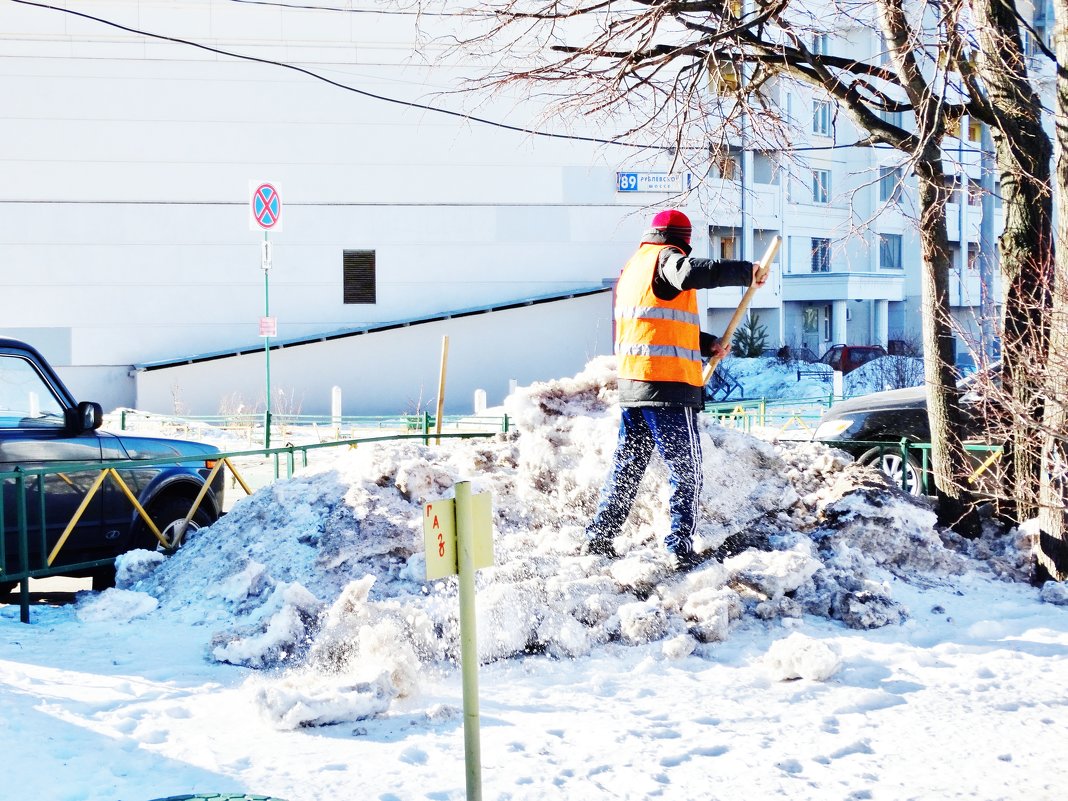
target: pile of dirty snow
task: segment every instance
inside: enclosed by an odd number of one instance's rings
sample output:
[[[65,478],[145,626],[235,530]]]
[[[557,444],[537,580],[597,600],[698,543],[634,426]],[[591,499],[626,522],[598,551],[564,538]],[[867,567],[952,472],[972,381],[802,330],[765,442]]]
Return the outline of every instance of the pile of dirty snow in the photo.
[[[206,658],[258,668],[286,668],[259,676],[256,696],[265,714],[281,727],[320,725],[374,715],[417,689],[421,673],[453,667],[460,653],[456,578],[426,582],[422,532],[423,503],[451,495],[454,483],[464,479],[493,498],[495,564],[477,575],[478,647],[483,662],[534,652],[576,658],[606,647],[659,643],[666,658],[681,658],[730,637],[736,626],[817,614],[860,629],[898,623],[910,615],[891,591],[895,579],[938,581],[963,570],[968,557],[944,546],[931,510],[891,487],[881,474],[817,443],[767,443],[703,419],[701,429],[705,459],[697,549],[715,548],[730,538],[742,551],[721,563],[711,560],[687,575],[673,572],[660,540],[668,531],[666,475],[655,459],[617,544],[619,559],[579,555],[585,530],[611,459],[619,420],[613,358],[600,358],[575,377],[521,388],[505,402],[515,428],[490,439],[450,440],[432,448],[408,441],[341,449],[290,480],[281,480],[240,501],[216,525],[199,530],[173,558],[138,550],[120,559],[119,588],[82,599],[80,614],[108,605],[203,625]],[[819,653],[783,656],[774,670],[793,675],[824,674],[833,669],[833,658]]]

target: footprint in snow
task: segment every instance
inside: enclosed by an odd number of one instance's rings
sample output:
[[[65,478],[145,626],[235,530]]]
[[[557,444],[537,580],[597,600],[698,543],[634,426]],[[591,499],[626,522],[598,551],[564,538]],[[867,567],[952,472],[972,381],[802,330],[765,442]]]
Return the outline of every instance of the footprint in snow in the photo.
[[[403,762],[415,765],[422,765],[428,762],[428,753],[422,749],[414,747],[410,747],[402,751],[399,758]]]

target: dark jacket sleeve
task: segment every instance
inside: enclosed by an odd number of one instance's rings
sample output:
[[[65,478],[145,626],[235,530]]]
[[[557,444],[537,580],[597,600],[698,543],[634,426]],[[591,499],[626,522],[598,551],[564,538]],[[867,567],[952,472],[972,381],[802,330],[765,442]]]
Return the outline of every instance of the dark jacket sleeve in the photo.
[[[655,295],[662,299],[671,300],[682,291],[730,286],[740,286],[747,287],[751,284],[753,275],[753,266],[751,262],[730,260],[716,261],[700,258],[693,258],[666,247],[660,254],[657,271],[654,275],[652,287]]]

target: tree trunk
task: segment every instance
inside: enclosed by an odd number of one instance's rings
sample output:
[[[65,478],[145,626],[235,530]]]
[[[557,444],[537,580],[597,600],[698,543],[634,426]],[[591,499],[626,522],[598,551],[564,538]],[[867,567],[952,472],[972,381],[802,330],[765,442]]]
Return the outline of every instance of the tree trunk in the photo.
[[[962,479],[965,474],[965,453],[961,436],[961,417],[955,370],[955,339],[950,317],[949,276],[951,267],[946,210],[947,200],[941,145],[946,129],[945,109],[937,92],[933,91],[913,48],[912,30],[903,0],[881,0],[879,7],[883,34],[890,47],[891,61],[915,113],[919,147],[915,153],[914,169],[918,180],[919,228],[922,256],[921,278],[924,361],[928,414],[932,446],[932,464],[938,499],[938,515],[941,522],[968,536],[979,535],[977,517]]]
[[[949,278],[951,259],[948,238],[944,176],[940,148],[927,147],[924,156],[916,165],[919,190],[921,248],[923,259],[921,281],[922,285],[924,365],[928,402],[927,407],[932,440],[932,458],[940,521],[965,534],[976,534],[974,514],[962,485],[965,461],[963,445],[960,436],[961,427],[958,392],[954,368],[955,336],[946,311],[949,307]]]
[[[1068,580],[1068,280],[1068,79],[1063,68],[1058,70],[1056,87],[1055,124],[1057,157],[1056,166],[1056,189],[1058,193],[1056,239],[1057,243],[1053,290],[1053,310],[1049,341],[1046,384],[1048,401],[1045,411],[1045,430],[1042,443],[1042,464],[1039,495],[1039,539],[1036,549],[1036,580],[1051,578],[1061,581]],[[1054,0],[1056,21],[1054,44],[1059,65],[1068,64],[1068,0]]]
[[[1038,512],[1037,493],[1041,472],[1041,428],[1043,416],[1043,365],[1046,360],[1050,318],[1053,260],[1051,170],[1052,143],[1042,127],[1041,104],[1029,81],[1019,33],[1019,23],[1014,0],[977,0],[973,3],[980,40],[977,68],[986,88],[995,119],[992,132],[1000,178],[1004,229],[999,240],[1004,293],[1002,356],[1004,388],[1011,398],[1016,423],[1010,444],[1012,488],[1017,520],[1031,519]]]

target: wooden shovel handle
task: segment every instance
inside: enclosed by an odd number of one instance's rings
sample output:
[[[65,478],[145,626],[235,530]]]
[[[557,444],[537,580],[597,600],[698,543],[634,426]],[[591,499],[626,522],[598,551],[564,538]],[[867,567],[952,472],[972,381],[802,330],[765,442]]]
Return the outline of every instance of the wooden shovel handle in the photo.
[[[730,343],[737,327],[741,321],[750,302],[758,287],[756,281],[763,278],[768,274],[773,260],[782,242],[781,236],[776,235],[769,244],[758,264],[758,269],[753,281],[742,297],[730,321],[720,338],[720,342]],[[719,362],[720,358],[714,355],[708,362],[703,371],[703,383],[707,384]]]

